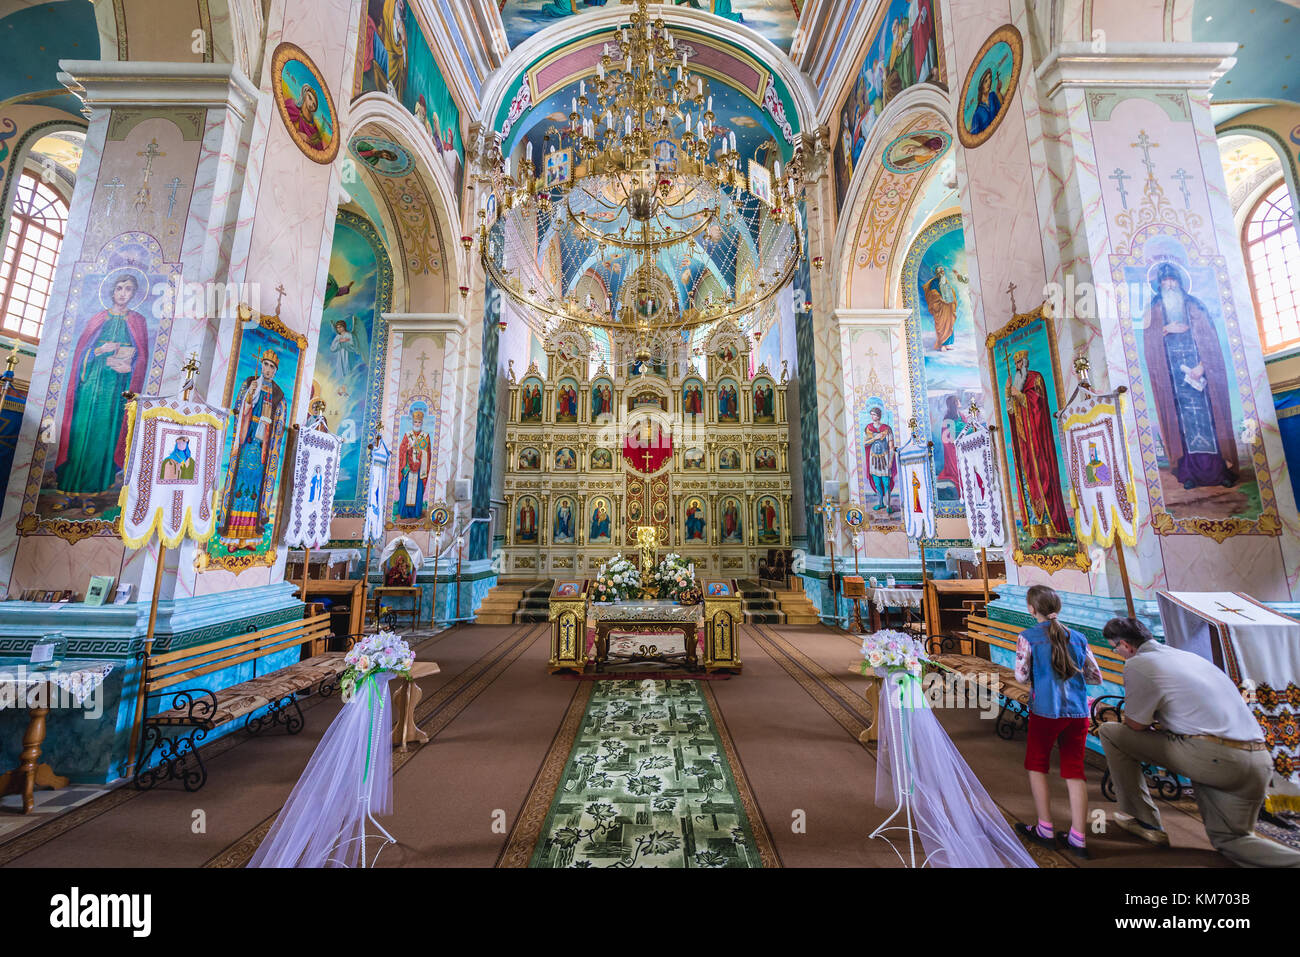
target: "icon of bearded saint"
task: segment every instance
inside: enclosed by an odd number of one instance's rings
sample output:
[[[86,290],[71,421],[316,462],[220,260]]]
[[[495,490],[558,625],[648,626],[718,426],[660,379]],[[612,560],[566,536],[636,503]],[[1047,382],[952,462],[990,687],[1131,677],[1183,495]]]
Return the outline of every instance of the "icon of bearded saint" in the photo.
[[[1170,467],[1185,489],[1214,486],[1233,487],[1239,479],[1238,453],[1227,386],[1228,380],[1219,338],[1204,304],[1188,292],[1189,278],[1185,268],[1174,262],[1161,262],[1154,269],[1153,287],[1156,292],[1148,308],[1144,351],[1149,382]]]

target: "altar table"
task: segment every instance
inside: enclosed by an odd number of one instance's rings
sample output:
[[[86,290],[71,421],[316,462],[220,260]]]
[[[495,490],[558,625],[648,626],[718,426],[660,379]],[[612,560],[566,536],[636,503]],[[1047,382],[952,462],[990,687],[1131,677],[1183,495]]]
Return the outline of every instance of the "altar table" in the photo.
[[[691,671],[697,668],[697,631],[702,619],[703,604],[684,606],[668,600],[645,600],[636,602],[592,603],[591,609],[596,625],[596,670],[602,670],[610,659],[625,662],[684,663]],[[638,647],[634,638],[631,642],[621,642],[611,651],[610,633],[624,633],[640,636],[649,636],[654,640],[642,641]],[[683,645],[681,652],[663,650],[660,646],[660,638],[681,633]]]
[[[1300,809],[1300,749],[1295,740],[1295,729],[1300,709],[1300,622],[1275,611],[1245,594],[1228,592],[1158,592],[1158,605],[1168,645],[1196,653],[1220,667],[1244,693],[1267,741],[1275,771],[1268,794],[1269,810]]]
[[[98,661],[66,661],[51,670],[34,671],[26,659],[8,659],[0,662],[0,708],[28,706],[29,717],[18,767],[0,775],[0,795],[22,793],[23,814],[31,813],[34,805],[34,791],[37,787],[59,789],[67,786],[68,778],[55,774],[51,766],[38,762],[46,735],[46,720],[54,699],[65,698],[73,707],[80,706],[102,684],[115,665]]]
[[[923,594],[919,587],[897,587],[871,586],[866,589],[866,598],[870,607],[871,629],[874,632],[881,630],[884,625],[884,614],[887,608],[899,608],[904,610],[905,615],[909,615],[911,609],[921,610]]]

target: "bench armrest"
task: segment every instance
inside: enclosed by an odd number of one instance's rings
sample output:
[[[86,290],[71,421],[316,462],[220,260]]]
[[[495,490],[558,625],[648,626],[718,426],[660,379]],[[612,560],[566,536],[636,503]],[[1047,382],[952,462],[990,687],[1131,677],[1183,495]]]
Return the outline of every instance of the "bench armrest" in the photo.
[[[176,689],[169,688],[165,690],[146,694],[145,699],[171,699],[170,707],[160,707],[160,712],[175,710],[185,710],[187,720],[197,723],[210,719],[217,711],[217,700],[214,692],[208,689],[198,688]],[[144,723],[148,724],[151,718],[146,716]]]
[[[1096,734],[1097,730],[1102,724],[1122,721],[1124,704],[1124,697],[1120,695],[1105,695],[1094,699],[1091,706],[1089,733]]]

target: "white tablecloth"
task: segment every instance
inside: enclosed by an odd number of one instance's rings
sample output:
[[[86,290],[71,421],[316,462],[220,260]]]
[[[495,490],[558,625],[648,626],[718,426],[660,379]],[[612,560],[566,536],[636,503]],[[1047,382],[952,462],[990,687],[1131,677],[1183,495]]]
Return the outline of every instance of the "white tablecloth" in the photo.
[[[111,663],[92,661],[65,661],[53,669],[36,671],[23,661],[0,664],[0,708],[31,706],[30,698],[38,689],[52,687],[68,697],[74,706],[83,703],[103,682],[115,665]],[[50,696],[40,706],[50,706],[59,704]]]
[[[1159,592],[1158,603],[1168,645],[1193,652],[1219,665],[1253,700],[1251,707],[1266,737],[1275,765],[1274,792],[1300,797],[1300,745],[1295,741],[1294,728],[1300,716],[1300,622],[1281,614],[1243,594],[1227,592]]]
[[[866,596],[874,603],[877,610],[882,613],[886,608],[921,608],[923,591],[919,588],[883,587],[868,587]]]

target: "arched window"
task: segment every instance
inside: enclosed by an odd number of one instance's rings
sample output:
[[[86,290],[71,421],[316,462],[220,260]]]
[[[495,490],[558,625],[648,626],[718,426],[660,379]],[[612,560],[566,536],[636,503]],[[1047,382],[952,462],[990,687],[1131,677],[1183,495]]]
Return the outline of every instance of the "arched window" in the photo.
[[[57,193],[25,170],[16,185],[9,233],[0,270],[0,327],[5,333],[35,342],[39,340],[53,284],[55,269],[67,221],[68,206]]]
[[[1281,181],[1258,201],[1247,220],[1244,230],[1244,249],[1260,330],[1262,351],[1266,355],[1300,344],[1300,300],[1295,277],[1300,276],[1300,241],[1296,235],[1292,197],[1285,181]]]

